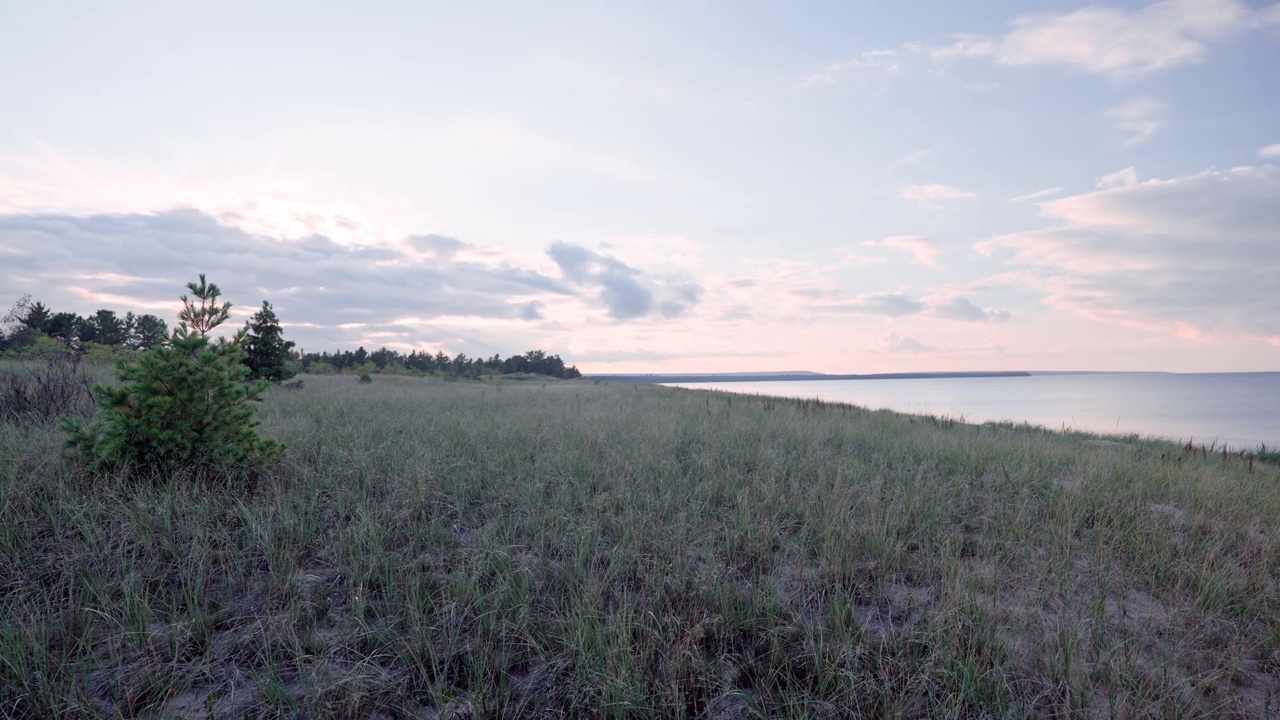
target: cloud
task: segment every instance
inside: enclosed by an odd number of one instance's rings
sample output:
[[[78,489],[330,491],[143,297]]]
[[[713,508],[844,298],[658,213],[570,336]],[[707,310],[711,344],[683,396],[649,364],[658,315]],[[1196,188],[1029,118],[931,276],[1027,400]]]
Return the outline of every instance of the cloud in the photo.
[[[1103,184],[1102,189],[1041,204],[1041,211],[1054,227],[998,236],[978,243],[977,251],[1006,257],[1010,261],[1036,271],[1027,283],[1046,295],[1046,302],[1088,316],[1186,334],[1189,328],[1202,333],[1220,331],[1265,337],[1280,337],[1280,293],[1275,292],[1275,278],[1280,276],[1280,244],[1275,241],[1280,222],[1280,168],[1264,165],[1209,171],[1181,177]]]
[[[1267,158],[1280,157],[1280,144],[1275,144],[1260,149],[1258,153],[1260,157]]]
[[[839,258],[836,262],[836,267],[860,267],[883,264],[886,262],[884,258],[870,255],[852,250],[847,250],[842,252]],[[862,243],[861,246],[865,246],[869,243]]]
[[[1042,205],[1042,211],[1046,216],[1063,220],[1077,227],[1121,230],[1136,234],[1159,235],[1229,246],[1236,241],[1274,240],[1280,220],[1280,169],[1269,166],[1244,166],[1225,171],[1210,170],[1198,174],[1165,180],[1154,179],[1143,182],[1128,179],[1121,187],[1106,186],[1101,190],[1061,199]]]
[[[1096,187],[1104,189],[1118,187],[1132,187],[1137,185],[1138,181],[1135,167],[1131,166],[1109,174],[1099,177],[1096,182]]]
[[[860,244],[865,247],[881,247],[893,249],[909,254],[920,265],[934,267],[938,266],[938,257],[942,248],[934,240],[921,236],[891,236],[878,241],[868,241]]]
[[[856,296],[850,299],[832,303],[815,304],[814,309],[839,312],[848,311],[895,317],[900,317],[918,314],[926,308],[925,303],[901,293],[871,293]]]
[[[412,236],[406,238],[406,244],[418,252],[426,254],[432,254],[442,259],[448,260],[452,258],[467,245],[452,237],[434,234]]]
[[[987,323],[999,323],[1007,321],[1011,315],[1009,311],[995,308],[980,308],[967,298],[958,296],[952,298],[936,301],[931,308],[932,315],[940,318],[966,322]]]
[[[881,351],[890,354],[912,353],[910,354],[931,352],[938,348],[925,344],[913,337],[904,337],[893,331],[889,331],[882,336],[879,343]]]
[[[152,312],[171,319],[184,283],[203,273],[221,286],[237,312],[248,313],[263,298],[271,300],[293,337],[303,347],[331,347],[378,341],[403,347],[446,342],[471,354],[489,326],[507,337],[523,337],[547,316],[589,316],[592,306],[601,301],[614,319],[678,316],[701,299],[701,286],[690,280],[660,274],[573,246],[557,244],[543,257],[526,257],[440,235],[419,235],[380,245],[343,244],[321,235],[282,239],[251,233],[196,210],[178,209],[156,213],[74,215],[54,213],[0,214],[0,257],[6,268],[2,291],[15,296],[27,291],[54,308],[85,313],[100,307]]]
[[[662,277],[646,274],[639,269],[620,260],[574,244],[557,241],[547,252],[570,283],[597,293],[611,317],[617,320],[630,320],[653,314],[668,318],[680,316],[698,303],[702,295],[702,287],[695,282],[670,276]]]
[[[543,304],[536,301],[532,301],[521,306],[518,315],[521,320],[528,321],[540,320],[543,317],[542,312]]]
[[[857,312],[896,318],[918,315],[947,320],[974,323],[1001,323],[1012,317],[1009,311],[995,308],[980,308],[965,297],[944,295],[929,297],[921,300],[902,293],[869,293],[842,300],[814,304],[812,309],[816,311],[835,312]]]
[[[831,64],[818,71],[807,76],[796,85],[796,89],[807,90],[835,84],[845,75],[851,72],[869,70],[890,74],[898,72],[901,68],[900,53],[894,49],[877,49],[863,52],[849,59]]]
[[[514,317],[517,312],[509,300],[548,294],[571,295],[573,291],[556,278],[509,262],[489,267],[468,262],[430,261],[411,263],[394,247],[342,245],[320,235],[280,241],[224,225],[209,215],[192,210],[173,210],[154,214],[100,215],[79,216],[50,214],[0,216],[0,239],[17,254],[12,258],[16,276],[45,288],[77,287],[87,295],[111,293],[172,302],[183,282],[202,272],[229,288],[281,297],[295,321],[326,324],[358,321],[373,315],[386,316],[406,313],[473,314],[490,317]]]
[[[574,354],[574,362],[609,363],[624,361],[688,360],[694,358],[728,359],[778,357],[786,353],[778,351],[750,350],[722,350],[673,352],[668,350],[648,349],[638,350],[590,350]]]
[[[1010,31],[1002,36],[959,35],[951,45],[928,50],[934,58],[987,58],[1004,65],[1063,65],[1091,73],[1125,78],[1203,61],[1210,43],[1222,41],[1241,32],[1280,22],[1280,4],[1256,12],[1237,0],[1163,0],[1132,12],[1109,7],[1091,6],[1073,12],[1024,14],[1012,22]]]
[[[1103,116],[1114,121],[1118,129],[1130,135],[1122,145],[1129,148],[1147,140],[1165,124],[1166,104],[1150,98],[1136,98],[1128,102],[1107,111]]]
[[[974,193],[962,190],[953,186],[942,184],[928,184],[924,185],[911,185],[901,188],[901,197],[924,206],[932,207],[944,202],[975,199],[979,196]]]
[[[1054,187],[1040,190],[1011,198],[1008,202],[1015,203],[1020,203],[1043,198],[1051,196],[1062,192],[1065,189],[1059,185]]]

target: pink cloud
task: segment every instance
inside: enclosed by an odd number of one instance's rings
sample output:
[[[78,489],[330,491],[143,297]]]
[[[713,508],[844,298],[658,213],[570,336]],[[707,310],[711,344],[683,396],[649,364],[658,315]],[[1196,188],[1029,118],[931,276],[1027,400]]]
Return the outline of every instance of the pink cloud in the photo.
[[[922,236],[904,236],[891,236],[878,241],[870,241],[860,244],[865,247],[880,247],[898,250],[911,256],[915,262],[923,266],[936,267],[941,249],[937,242]]]
[[[1277,6],[1256,12],[1237,0],[1163,0],[1132,12],[1106,7],[1092,6],[1068,13],[1039,13],[1023,15],[1015,20],[1010,31],[1001,36],[960,35],[951,45],[932,49],[928,53],[935,58],[987,58],[1004,65],[1060,65],[1078,68],[1086,72],[1121,77],[1129,77],[1202,61],[1210,43],[1221,41],[1236,34],[1277,22]]]
[[[978,198],[977,194],[953,186],[942,184],[927,184],[923,185],[911,185],[903,187],[900,194],[902,198],[926,206],[935,206],[940,203],[956,201],[972,200]]]

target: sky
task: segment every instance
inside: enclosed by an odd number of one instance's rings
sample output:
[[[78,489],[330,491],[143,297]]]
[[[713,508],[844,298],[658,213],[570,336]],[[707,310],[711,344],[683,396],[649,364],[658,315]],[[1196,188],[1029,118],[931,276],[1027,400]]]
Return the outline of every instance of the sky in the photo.
[[[544,348],[587,372],[1050,370],[1276,371],[1280,362],[1280,4],[1238,0],[1163,0],[1159,2],[774,2],[699,0],[628,2],[0,2],[0,305],[28,294],[56,310],[150,312],[173,322],[184,286],[201,272],[220,285],[238,323],[269,300],[298,347],[310,351],[381,347],[484,356]]]

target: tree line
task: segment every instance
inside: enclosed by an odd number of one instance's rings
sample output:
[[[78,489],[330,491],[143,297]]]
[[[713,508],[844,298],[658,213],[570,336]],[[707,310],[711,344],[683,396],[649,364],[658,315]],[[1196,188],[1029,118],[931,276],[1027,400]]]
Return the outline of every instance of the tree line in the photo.
[[[251,368],[252,377],[278,381],[298,371],[319,374],[348,372],[372,372],[439,375],[448,377],[473,378],[488,374],[531,373],[566,379],[581,377],[578,369],[565,363],[559,355],[534,350],[504,358],[497,354],[489,358],[470,358],[463,352],[451,357],[443,352],[412,351],[406,354],[385,347],[369,352],[363,346],[353,351],[317,352],[294,351],[294,342],[284,340],[280,324],[269,303],[264,301],[263,307],[248,324],[245,364]],[[23,296],[0,322],[0,351],[19,353],[53,340],[80,352],[102,346],[141,352],[166,345],[170,340],[166,323],[155,315],[127,313],[122,316],[113,310],[101,309],[86,317],[68,312],[55,312],[41,302],[32,302],[30,296]]]
[[[3,319],[4,332],[0,334],[0,350],[21,350],[36,344],[40,338],[47,337],[77,346],[86,343],[137,350],[146,350],[165,343],[168,337],[168,330],[165,321],[151,314],[136,315],[131,311],[122,316],[109,309],[100,309],[86,317],[70,312],[55,312],[41,302],[32,302],[29,295],[21,298]]]
[[[435,374],[453,377],[476,377],[487,374],[504,374],[523,373],[540,374],[565,379],[582,377],[576,366],[567,366],[560,356],[540,350],[530,350],[523,354],[502,358],[498,353],[489,358],[470,358],[464,352],[452,357],[442,352],[433,353],[415,350],[406,354],[384,347],[371,352],[360,346],[356,351],[349,350],[334,352],[302,352],[299,356],[300,369],[305,373],[329,373],[360,370],[380,372],[397,372]]]

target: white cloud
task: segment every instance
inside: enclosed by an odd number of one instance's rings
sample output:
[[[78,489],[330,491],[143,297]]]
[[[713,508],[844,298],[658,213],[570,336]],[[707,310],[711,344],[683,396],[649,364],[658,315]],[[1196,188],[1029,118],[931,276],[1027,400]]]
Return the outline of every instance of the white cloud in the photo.
[[[841,77],[851,72],[862,70],[873,70],[889,74],[897,73],[901,68],[898,50],[891,49],[877,49],[863,52],[847,60],[831,64],[805,78],[796,85],[797,89],[806,90],[837,83]]]
[[[1131,166],[1115,172],[1099,177],[1096,182],[1096,186],[1103,189],[1117,187],[1131,187],[1137,185],[1138,181],[1135,168]]]
[[[989,323],[1000,323],[1009,320],[1011,313],[1007,310],[995,308],[981,308],[965,297],[955,296],[956,297],[930,299],[930,314],[935,317],[966,322]]]
[[[1260,149],[1258,153],[1260,157],[1267,158],[1280,157],[1280,144],[1275,144]]]
[[[889,354],[910,353],[925,353],[938,349],[925,344],[913,337],[902,336],[892,330],[881,336],[879,344],[881,351]]]
[[[1204,60],[1209,43],[1221,41],[1238,33],[1280,22],[1280,4],[1256,12],[1238,0],[1163,0],[1132,12],[1114,8],[1094,6],[1068,13],[1038,13],[1024,15],[1013,21],[1011,31],[1001,36],[959,35],[952,45],[928,50],[934,58],[982,57],[1006,65],[1065,65],[1091,73],[1120,77],[1134,76]]]
[[[1280,293],[1275,292],[1275,278],[1280,276],[1280,244],[1275,241],[1280,222],[1280,168],[1264,165],[1140,182],[1133,178],[1090,192],[1041,204],[1042,213],[1057,226],[991,238],[976,245],[978,252],[1007,255],[1011,261],[1038,271],[1027,283],[1048,296],[1046,302],[1092,317],[1159,328],[1182,337],[1219,330],[1261,337],[1280,337]]]
[[[901,197],[925,206],[934,206],[940,203],[951,201],[976,199],[978,195],[972,192],[962,190],[953,186],[942,184],[927,184],[923,185],[911,185],[901,188]]]
[[[806,76],[796,87],[805,89],[834,84],[854,70],[876,69],[889,73],[897,73],[912,56],[942,60],[984,58],[1008,66],[1057,65],[1117,78],[1130,78],[1178,66],[1203,62],[1211,45],[1249,31],[1280,25],[1280,2],[1255,11],[1239,0],[1162,0],[1133,11],[1094,5],[1068,13],[1029,13],[1012,20],[1009,31],[1001,35],[957,34],[950,45],[931,47],[908,42],[896,50],[870,50]],[[987,84],[978,89],[991,89],[999,84]]]
[[[878,241],[868,241],[860,244],[864,247],[882,247],[901,251],[911,256],[920,265],[932,267],[937,266],[941,248],[934,240],[921,236],[891,236]]]
[[[1165,124],[1167,105],[1151,98],[1136,98],[1128,102],[1107,111],[1103,116],[1114,121],[1117,128],[1130,135],[1123,144],[1126,148],[1137,145],[1148,139]]]
[[[1047,188],[1011,198],[1009,202],[1014,203],[1020,203],[1043,198],[1051,196],[1062,192],[1064,188],[1060,186]]]

